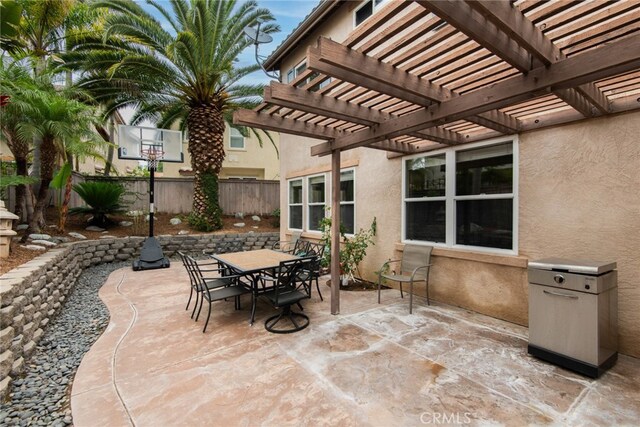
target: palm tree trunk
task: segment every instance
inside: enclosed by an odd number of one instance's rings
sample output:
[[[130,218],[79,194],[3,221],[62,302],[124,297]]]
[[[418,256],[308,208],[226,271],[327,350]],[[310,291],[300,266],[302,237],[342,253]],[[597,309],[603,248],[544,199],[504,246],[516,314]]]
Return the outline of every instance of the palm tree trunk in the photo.
[[[26,199],[27,195],[27,190],[28,186],[24,184],[16,186],[15,195],[16,193],[16,202],[15,213],[19,218],[20,221],[27,221],[27,203]],[[22,158],[15,157],[16,165],[16,172],[18,176],[28,176],[28,165],[26,157]]]
[[[192,106],[187,118],[187,126],[189,137],[189,150],[191,157],[192,167],[194,171],[194,196],[192,216],[204,224],[202,228],[217,229],[221,228],[221,210],[219,206],[217,186],[217,178],[220,172],[225,155],[224,148],[224,137],[225,123],[221,109],[213,103]]]
[[[65,232],[66,221],[68,213],[70,200],[72,191],[72,186],[73,176],[74,175],[70,174],[65,184],[65,188],[64,197],[60,208],[59,221],[58,228],[60,232]]]
[[[49,185],[53,177],[54,170],[57,151],[54,142],[53,138],[43,138],[40,150],[40,174],[41,178],[39,187],[37,192],[36,201],[33,214],[29,222],[29,226],[22,239],[23,243],[27,239],[29,234],[40,232],[45,223],[45,210],[47,206],[49,198]]]

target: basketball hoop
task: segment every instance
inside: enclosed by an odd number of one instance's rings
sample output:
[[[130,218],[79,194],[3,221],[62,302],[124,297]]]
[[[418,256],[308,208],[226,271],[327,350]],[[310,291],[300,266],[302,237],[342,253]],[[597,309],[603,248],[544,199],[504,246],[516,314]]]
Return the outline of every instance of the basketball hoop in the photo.
[[[158,163],[162,160],[164,156],[164,152],[160,146],[155,145],[151,145],[141,149],[141,154],[143,158],[147,161],[147,165],[148,169],[157,169]]]

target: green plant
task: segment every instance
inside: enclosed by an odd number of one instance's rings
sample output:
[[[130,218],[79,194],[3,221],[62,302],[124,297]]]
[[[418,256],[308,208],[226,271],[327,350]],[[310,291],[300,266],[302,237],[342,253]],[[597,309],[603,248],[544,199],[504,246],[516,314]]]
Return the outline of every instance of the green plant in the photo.
[[[199,231],[206,232],[214,231],[215,229],[204,219],[192,211],[188,216],[188,222],[190,226]]]
[[[73,186],[73,190],[79,195],[88,206],[71,208],[69,213],[73,215],[80,214],[92,214],[93,218],[91,224],[103,227],[110,225],[113,222],[107,217],[109,215],[126,211],[124,203],[122,199],[125,193],[125,189],[121,184],[108,182],[96,181],[88,181]]]
[[[271,213],[271,223],[273,227],[279,227],[280,225],[280,220],[281,212],[280,208],[275,208]]]
[[[217,175],[210,174],[206,174],[201,177],[203,185],[203,196],[207,201],[204,216],[199,212],[194,211],[189,214],[189,224],[199,231],[207,232],[217,230],[222,228],[222,210],[219,205],[218,200],[218,179]]]
[[[346,236],[344,225],[340,224],[340,234],[342,242],[340,249],[340,271],[342,277],[347,277],[351,279],[356,279],[356,272],[360,277],[358,267],[366,255],[366,251],[370,245],[376,245],[373,239],[377,233],[377,221],[375,216],[369,229],[364,230],[362,228],[351,237]],[[330,266],[331,260],[331,227],[332,225],[330,217],[326,217],[321,220],[321,225],[323,232],[321,240],[326,246],[323,262],[324,267]]]

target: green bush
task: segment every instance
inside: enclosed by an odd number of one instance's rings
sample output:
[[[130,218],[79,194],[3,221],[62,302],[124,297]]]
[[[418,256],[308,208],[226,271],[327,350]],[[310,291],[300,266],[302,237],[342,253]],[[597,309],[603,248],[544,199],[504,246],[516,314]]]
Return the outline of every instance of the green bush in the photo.
[[[122,199],[125,193],[124,187],[118,183],[99,181],[88,181],[73,186],[73,190],[79,195],[88,206],[71,208],[69,213],[73,215],[82,214],[90,214],[94,216],[90,223],[101,227],[109,226],[113,223],[108,216],[113,214],[125,212],[126,208],[125,204]]]
[[[346,236],[344,225],[340,223],[340,234],[342,243],[340,247],[340,270],[341,276],[353,279],[360,275],[358,271],[358,267],[366,255],[368,247],[375,244],[374,239],[377,233],[377,219],[374,217],[369,229],[365,230],[362,228],[351,237]],[[328,267],[331,262],[331,218],[327,216],[320,221],[323,232],[321,242],[326,245],[326,248],[322,262],[323,267]]]

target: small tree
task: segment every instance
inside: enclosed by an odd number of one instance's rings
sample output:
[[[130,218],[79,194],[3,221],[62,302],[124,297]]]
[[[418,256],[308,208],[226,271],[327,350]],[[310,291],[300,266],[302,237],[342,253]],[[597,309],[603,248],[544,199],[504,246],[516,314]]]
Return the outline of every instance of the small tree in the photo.
[[[343,224],[340,225],[340,234],[342,242],[340,249],[340,269],[341,277],[346,277],[351,280],[356,281],[360,280],[361,275],[358,267],[366,255],[366,251],[370,245],[375,245],[374,238],[377,232],[377,222],[375,216],[369,229],[365,230],[362,228],[351,237],[347,237],[345,228]],[[323,260],[323,264],[325,267],[331,264],[331,231],[332,221],[328,216],[320,220],[323,231],[321,242],[325,244],[327,248]]]

